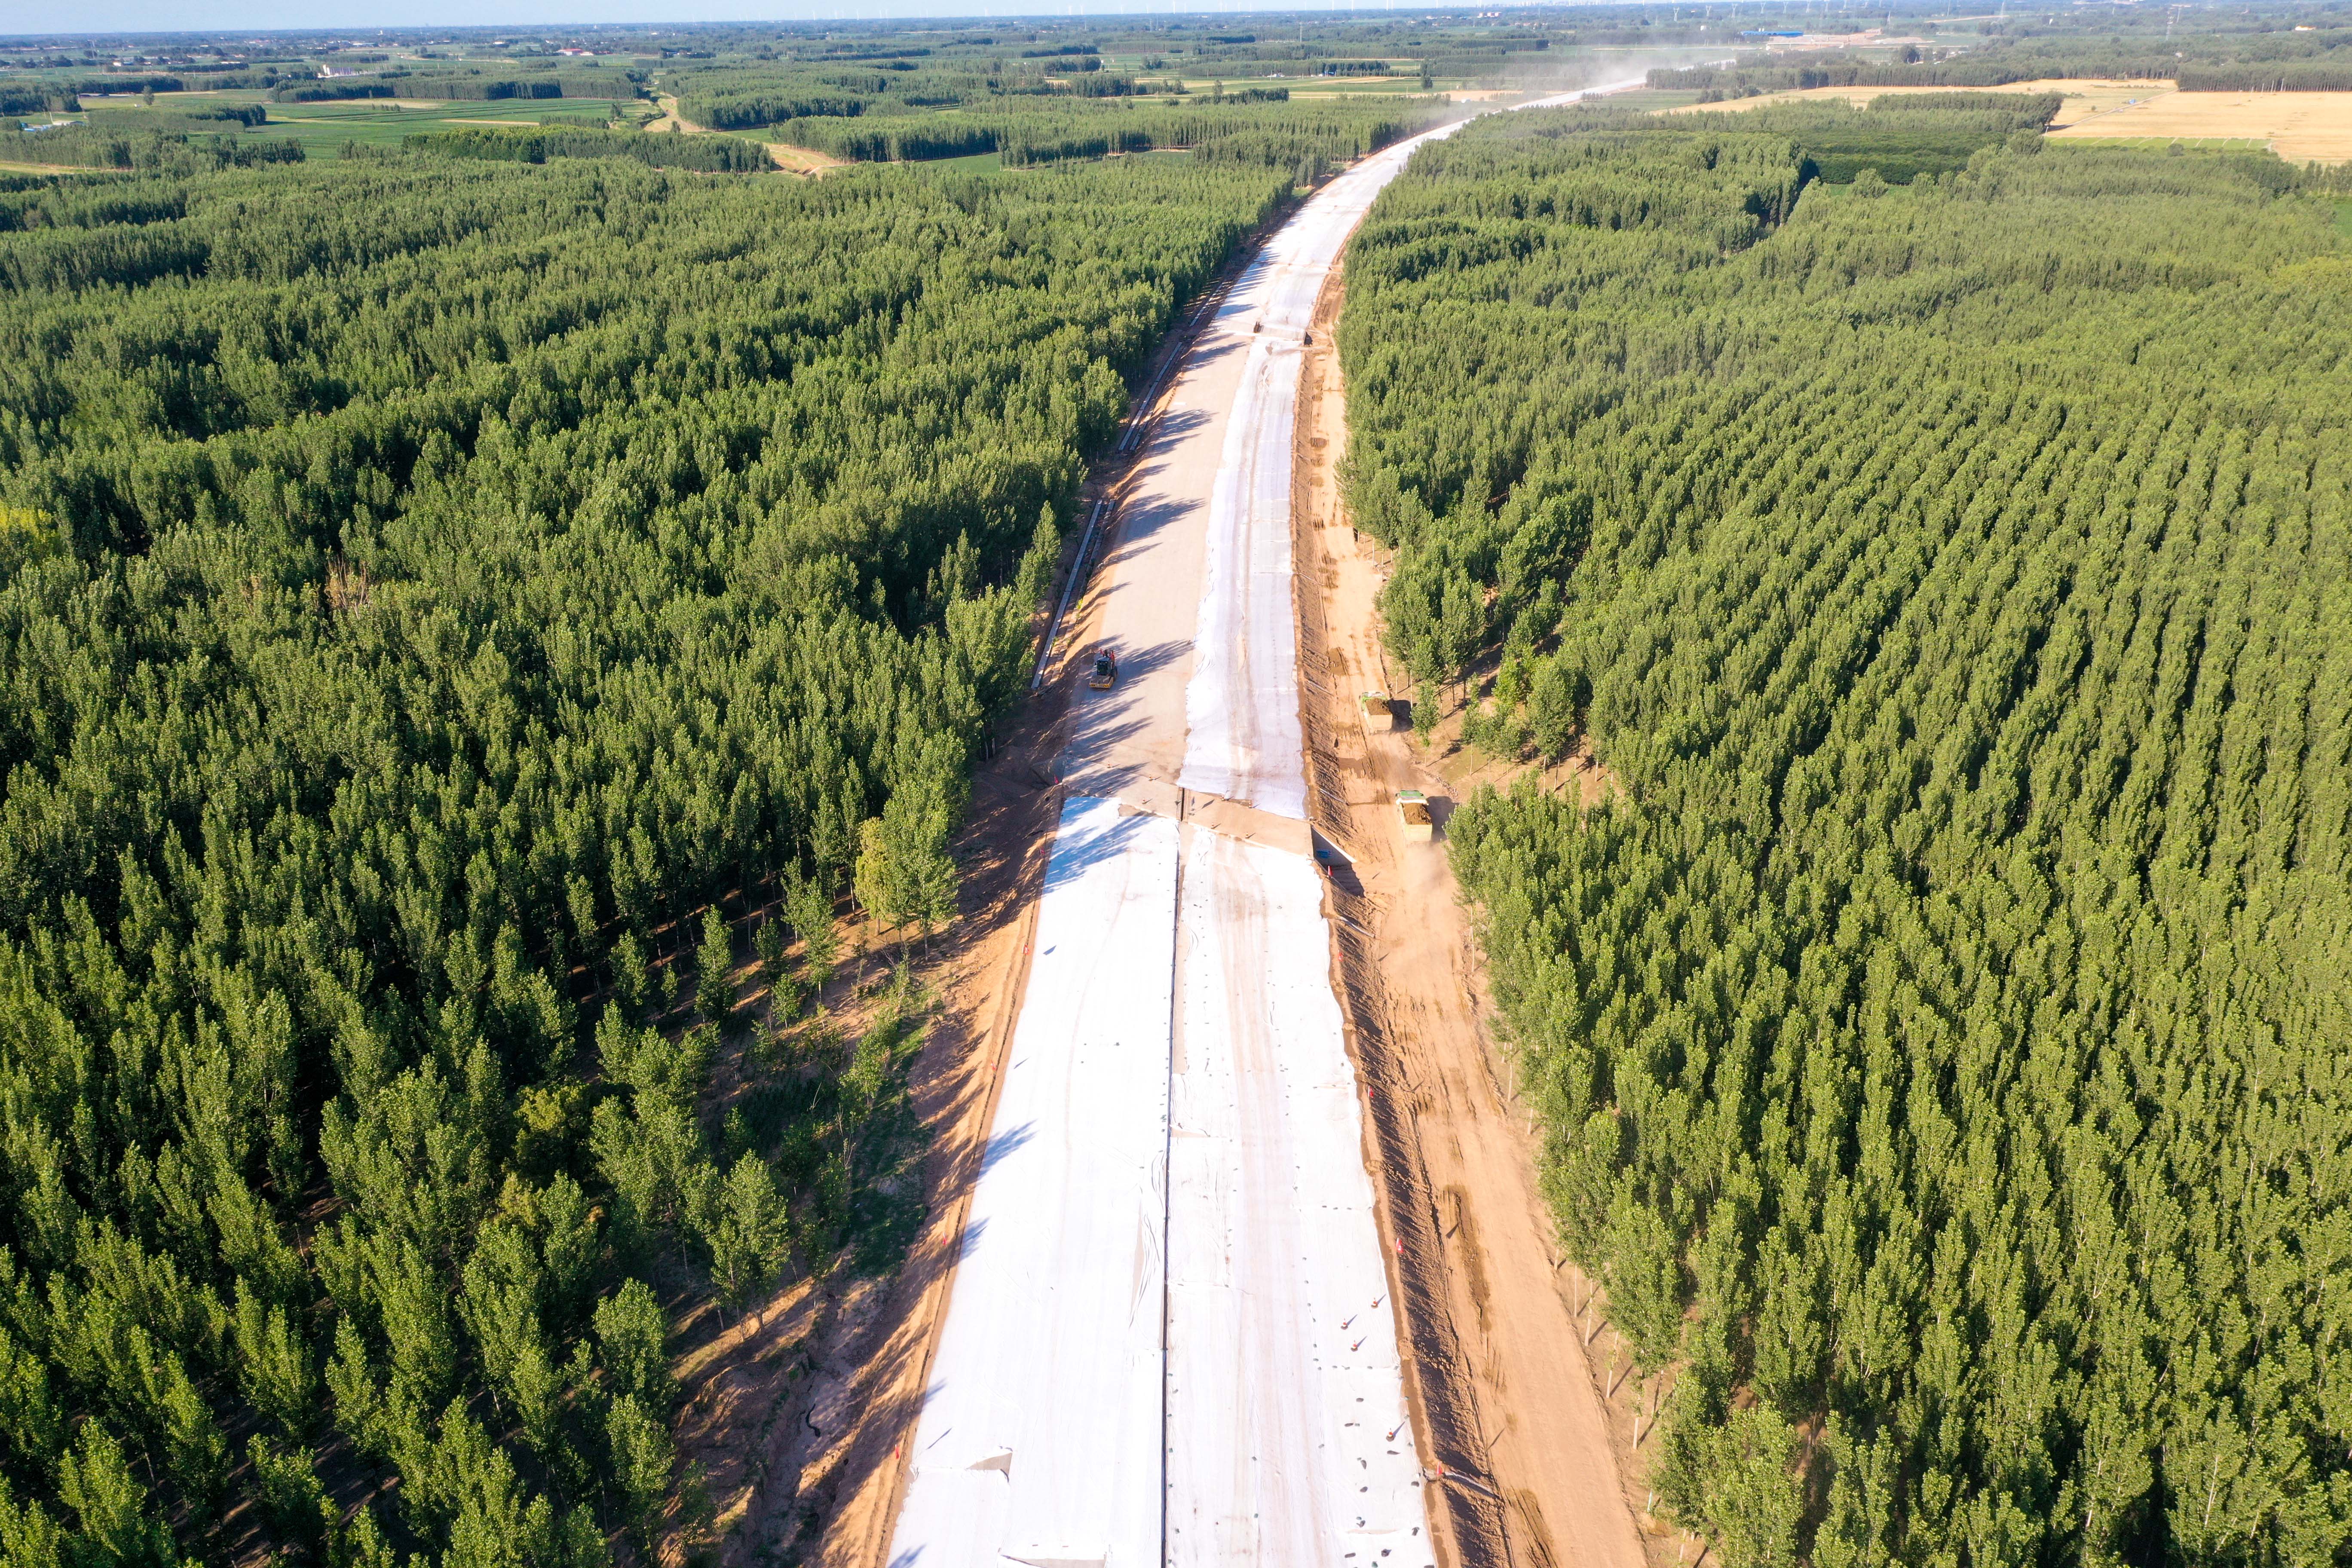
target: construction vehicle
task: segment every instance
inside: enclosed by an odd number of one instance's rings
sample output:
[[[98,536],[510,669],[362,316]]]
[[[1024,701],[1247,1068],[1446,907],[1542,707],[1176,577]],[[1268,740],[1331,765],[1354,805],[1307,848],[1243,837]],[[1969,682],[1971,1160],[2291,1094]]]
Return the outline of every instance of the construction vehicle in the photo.
[[[1395,803],[1404,838],[1409,842],[1428,842],[1433,838],[1434,821],[1427,796],[1420,790],[1404,790],[1395,793]]]
[[[1388,693],[1375,690],[1360,694],[1359,702],[1368,729],[1394,729],[1399,727],[1401,715]]]
[[[1097,647],[1087,683],[1089,687],[1097,690],[1109,689],[1116,684],[1118,668],[1115,657],[1107,645]]]

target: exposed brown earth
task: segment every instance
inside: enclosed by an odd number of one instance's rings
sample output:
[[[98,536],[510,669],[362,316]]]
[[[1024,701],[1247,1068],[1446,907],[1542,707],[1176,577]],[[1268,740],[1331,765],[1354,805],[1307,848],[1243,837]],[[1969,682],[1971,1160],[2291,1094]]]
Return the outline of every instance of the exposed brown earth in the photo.
[[[776,142],[763,143],[772,162],[785,172],[819,178],[829,170],[848,166],[847,162],[814,150]]]
[[[1633,1420],[1661,1391],[1618,1380],[1624,1356],[1593,1284],[1560,1258],[1536,1176],[1538,1141],[1494,1030],[1474,936],[1441,843],[1405,843],[1392,802],[1397,789],[1424,789],[1442,824],[1468,782],[1514,772],[1452,747],[1459,714],[1449,715],[1428,749],[1361,710],[1360,692],[1399,689],[1380,644],[1377,595],[1388,574],[1381,552],[1346,523],[1333,474],[1344,438],[1344,394],[1332,340],[1342,291],[1336,278],[1322,301],[1301,384],[1294,493],[1312,805],[1320,826],[1352,861],[1331,877],[1337,975],[1368,1098],[1368,1155],[1384,1190],[1383,1235],[1407,1311],[1409,1386],[1428,1453],[1448,1462],[1447,1531],[1458,1564],[1543,1568],[1694,1561],[1700,1546],[1652,1520]],[[1545,770],[1542,784],[1598,798],[1608,777],[1583,756]]]
[[[908,952],[909,973],[931,1003],[929,1032],[909,1077],[916,1108],[931,1138],[923,1170],[929,1219],[903,1267],[888,1279],[798,1279],[721,1331],[706,1306],[678,1326],[689,1349],[675,1367],[688,1395],[677,1425],[681,1463],[701,1468],[725,1563],[784,1560],[850,1563],[877,1562],[886,1548],[899,1473],[898,1446],[910,1430],[951,1272],[974,1163],[985,1142],[1002,1051],[1016,1013],[1037,889],[1060,800],[1030,760],[1057,726],[1060,702],[1031,702],[1001,748],[977,770],[970,820],[956,847],[966,874],[961,918],[929,946]],[[853,1037],[861,1026],[861,994],[878,989],[895,953],[881,950],[848,963],[828,995],[836,1025]],[[692,1543],[673,1536],[664,1559],[681,1562]]]
[[[643,130],[649,132],[668,133],[673,132],[692,134],[708,134],[706,128],[683,120],[678,114],[677,98],[669,93],[657,93],[655,100],[661,112],[647,121]]]

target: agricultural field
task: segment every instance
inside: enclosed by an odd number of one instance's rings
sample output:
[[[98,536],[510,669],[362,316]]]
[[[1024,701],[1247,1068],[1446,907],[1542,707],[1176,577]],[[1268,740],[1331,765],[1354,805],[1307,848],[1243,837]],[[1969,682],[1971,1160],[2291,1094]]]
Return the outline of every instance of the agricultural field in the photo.
[[[2352,185],[2257,153],[2170,156],[2005,129],[1946,89],[1919,108],[1786,105],[1748,115],[1527,114],[1479,123],[1421,155],[1373,208],[1349,255],[1343,327],[1354,521],[1396,552],[1382,602],[1390,652],[1475,750],[1527,776],[1466,802],[1447,826],[1521,1074],[1543,1121],[1546,1188],[1570,1258],[1605,1287],[1607,1318],[1632,1347],[1635,1407],[1662,1414],[1635,1484],[1727,1566],[1958,1561],[2329,1562],[2352,1535],[2347,1227],[2352,1187],[2352,399],[2341,323],[2352,262],[2339,219]],[[1538,764],[1577,754],[1610,781],[1593,805],[1536,787]],[[1815,132],[1842,138],[1843,182],[1804,178]],[[1924,159],[1979,119],[1977,148],[1951,167]]]
[[[2178,142],[2215,149],[2269,150],[2291,163],[2352,162],[2352,92],[2181,92],[2167,82],[2044,79],[1978,89],[1852,86],[1794,89],[1693,106],[1701,112],[1731,112],[1811,102],[1865,104],[1875,100],[1964,90],[2004,93],[2057,93],[2063,100],[2050,126],[2050,134],[2063,141],[2122,141],[2158,146]]]
[[[1696,89],[1689,89],[1694,106],[1708,112],[1727,112],[1803,103],[1842,103],[1861,108],[1878,99],[1895,100],[1961,89],[2011,94],[2058,94],[2062,101],[2053,120],[2053,130],[2085,123],[2093,119],[2174,91],[2168,82],[2121,79],[2025,79],[1995,87],[1953,89],[1940,86],[1846,85],[1789,89],[1697,104]]]
[[[238,134],[290,138],[313,153],[328,153],[346,142],[379,147],[397,146],[406,136],[466,126],[525,127],[547,125],[604,126],[643,108],[634,100],[561,100],[478,101],[391,100],[266,104],[268,121]],[[112,118],[146,112],[163,118],[217,100],[254,95],[158,94],[148,110],[133,100],[127,106],[110,100],[84,99],[84,104]],[[135,130],[137,120],[122,119],[120,123]]]
[[[2352,162],[2352,91],[2277,92],[2179,91],[2143,97],[2140,101],[2056,128],[2052,134],[2066,141],[2132,141],[2158,145],[2178,142],[2208,145],[2250,145],[2267,148],[2287,163],[2336,164]]]

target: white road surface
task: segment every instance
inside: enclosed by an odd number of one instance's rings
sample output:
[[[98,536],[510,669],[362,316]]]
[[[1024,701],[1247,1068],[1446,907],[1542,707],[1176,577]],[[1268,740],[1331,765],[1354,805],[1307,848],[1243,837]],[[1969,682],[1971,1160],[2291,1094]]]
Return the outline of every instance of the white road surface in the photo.
[[[1179,786],[1294,819],[1305,815],[1288,501],[1300,351],[1328,269],[1372,200],[1417,148],[1449,126],[1382,151],[1331,182],[1260,250],[1180,364],[1105,557],[1101,626],[1123,666],[1119,687],[1082,700],[1061,772],[1072,784],[1047,873],[1024,1002],[919,1426],[890,1568],[1139,1568],[1145,1563],[1433,1568],[1434,1559],[1361,1140],[1359,1097],[1332,990],[1318,874],[1308,858],[1153,815]]]
[[[1318,874],[1307,858],[1188,829],[1180,905],[1180,1020],[1171,1111],[1168,1345],[1167,1563],[1427,1564],[1433,1562],[1369,1177],[1362,1161],[1356,1087],[1331,987]]]
[[[911,1476],[891,1561],[937,1568],[1024,1563],[1142,1563],[1157,1561],[1160,1546],[1166,1143],[1179,847],[1177,825],[1156,816],[1120,816],[1117,802],[1078,797],[1066,803],[1049,864],[1027,990],[963,1239],[952,1298],[914,1442]]]

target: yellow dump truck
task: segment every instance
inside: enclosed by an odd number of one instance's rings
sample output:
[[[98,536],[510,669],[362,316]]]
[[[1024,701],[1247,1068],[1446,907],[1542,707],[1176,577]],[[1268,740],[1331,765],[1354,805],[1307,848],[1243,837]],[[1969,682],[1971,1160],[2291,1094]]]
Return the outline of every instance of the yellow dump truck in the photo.
[[[1417,790],[1404,790],[1396,793],[1395,802],[1404,838],[1410,842],[1428,842],[1433,838],[1433,818],[1426,795]]]
[[[1399,725],[1399,713],[1389,694],[1383,691],[1370,691],[1360,694],[1360,705],[1367,729],[1394,729]]]

